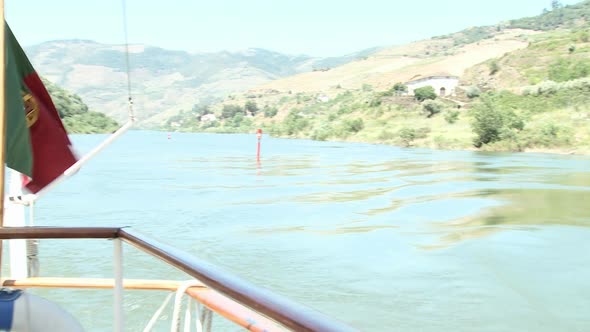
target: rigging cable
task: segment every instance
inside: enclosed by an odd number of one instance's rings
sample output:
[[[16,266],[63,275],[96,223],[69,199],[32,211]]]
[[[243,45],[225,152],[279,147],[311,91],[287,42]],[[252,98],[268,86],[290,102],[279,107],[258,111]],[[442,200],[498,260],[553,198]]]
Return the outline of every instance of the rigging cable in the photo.
[[[125,56],[126,66],[128,98],[129,116],[131,121],[134,121],[133,103],[131,91],[131,81],[129,48],[128,35],[128,28],[126,8],[126,0],[122,0],[122,7],[123,25],[125,45]]]

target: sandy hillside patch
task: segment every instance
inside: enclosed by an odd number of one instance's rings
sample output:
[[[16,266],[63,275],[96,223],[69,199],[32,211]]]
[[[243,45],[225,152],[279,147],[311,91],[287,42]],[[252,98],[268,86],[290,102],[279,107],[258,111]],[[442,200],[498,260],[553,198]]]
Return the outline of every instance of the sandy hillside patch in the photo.
[[[313,92],[326,91],[339,86],[343,88],[359,88],[364,84],[369,84],[380,89],[386,89],[396,82],[405,82],[418,75],[425,76],[441,73],[447,73],[461,77],[466,69],[484,61],[501,56],[506,53],[528,46],[524,36],[536,33],[528,30],[515,29],[504,31],[493,38],[462,46],[451,48],[453,42],[449,39],[427,40],[390,48],[379,52],[363,60],[359,60],[327,71],[320,71],[305,73],[278,80],[260,86],[255,89],[261,90],[273,89],[281,91],[304,92]]]

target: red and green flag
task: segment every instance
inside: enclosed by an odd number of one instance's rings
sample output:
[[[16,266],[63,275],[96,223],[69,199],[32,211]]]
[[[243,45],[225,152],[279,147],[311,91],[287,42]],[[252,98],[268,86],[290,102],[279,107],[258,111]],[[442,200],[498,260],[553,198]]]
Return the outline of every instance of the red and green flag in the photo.
[[[6,102],[6,160],[7,166],[27,176],[25,187],[34,194],[57,178],[77,160],[72,151],[69,138],[57,111],[44,85],[23,51],[7,24],[5,24],[6,62]]]

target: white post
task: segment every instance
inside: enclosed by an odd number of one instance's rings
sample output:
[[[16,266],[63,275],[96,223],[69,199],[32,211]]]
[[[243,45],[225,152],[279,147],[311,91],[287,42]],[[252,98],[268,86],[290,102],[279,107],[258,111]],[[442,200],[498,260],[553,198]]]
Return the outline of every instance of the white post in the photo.
[[[114,288],[114,332],[123,332],[123,307],[123,256],[122,241],[118,238],[114,240],[114,279],[115,283]]]
[[[14,239],[9,241],[9,253],[10,275],[11,279],[23,279],[28,277],[26,240],[22,239]],[[6,198],[4,202],[5,207],[4,220],[4,226],[13,227],[22,227],[26,226],[24,206],[16,203]],[[17,196],[22,195],[21,178],[21,174],[13,170],[10,170],[9,189],[8,187],[9,196]]]

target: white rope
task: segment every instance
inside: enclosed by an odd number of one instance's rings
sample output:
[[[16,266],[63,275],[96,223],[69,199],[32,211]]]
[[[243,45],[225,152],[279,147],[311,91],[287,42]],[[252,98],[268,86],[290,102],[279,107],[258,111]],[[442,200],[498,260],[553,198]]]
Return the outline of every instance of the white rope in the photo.
[[[26,247],[27,251],[26,255],[27,263],[28,277],[38,277],[40,273],[40,265],[38,255],[39,239],[26,239]],[[34,200],[29,205],[29,211],[28,226],[34,226]]]
[[[195,307],[195,315],[196,319],[195,322],[196,332],[201,332],[203,331],[202,316],[200,309],[200,305],[198,302]]]
[[[212,320],[213,312],[208,308],[204,305],[202,305],[202,311],[198,311],[201,305],[198,301],[195,313],[198,318],[196,321],[197,323],[196,329],[197,327],[197,332],[210,332],[211,330],[212,324]]]
[[[184,331],[185,332],[190,332],[191,330],[191,325],[190,327],[191,321],[191,307],[192,301],[189,300],[187,303],[187,307],[185,311]],[[198,316],[196,316],[197,318],[198,321]]]
[[[40,273],[40,265],[38,257],[39,252],[38,247],[39,249],[39,239],[26,239],[26,253],[27,269],[27,273],[28,277],[39,277]]]
[[[203,306],[203,311],[200,319],[203,323],[203,327],[204,331],[209,332],[212,330],[212,322],[213,312],[209,309],[207,307]]]
[[[164,302],[163,303],[154,314],[148,323],[148,325],[144,328],[143,332],[150,332],[153,328],[157,321],[161,315],[165,307],[167,306],[171,299],[174,294],[175,293],[170,293],[166,298]]]
[[[203,284],[195,280],[189,280],[182,283],[176,291],[175,298],[174,307],[171,325],[171,332],[178,332],[180,327],[180,312],[182,304],[182,298],[184,294],[188,288],[202,285]]]
[[[180,314],[182,309],[182,299],[187,289],[193,287],[202,285],[201,283],[195,280],[189,280],[182,283],[177,289],[175,293],[171,293],[168,295],[163,303],[154,314],[142,332],[150,332],[154,327],[161,314],[170,301],[173,294],[175,297],[173,312],[171,323],[171,332],[179,332],[181,320]],[[191,314],[192,307],[192,302],[195,301],[195,327],[197,332],[211,331],[212,321],[212,311],[194,299],[189,299],[185,310],[184,321],[184,332],[190,332],[192,319]]]

